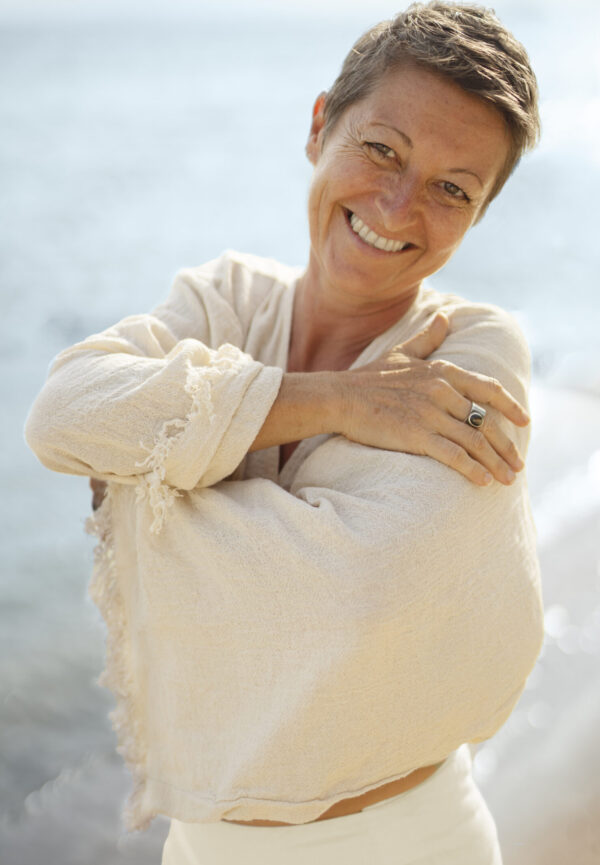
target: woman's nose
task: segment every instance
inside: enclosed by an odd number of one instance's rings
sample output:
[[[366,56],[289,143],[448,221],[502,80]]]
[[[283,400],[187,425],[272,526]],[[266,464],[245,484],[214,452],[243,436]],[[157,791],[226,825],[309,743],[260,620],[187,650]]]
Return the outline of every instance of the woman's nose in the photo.
[[[376,198],[376,205],[379,211],[383,227],[391,231],[395,231],[409,225],[417,219],[420,205],[418,181],[407,173],[403,173],[386,177],[383,187]]]

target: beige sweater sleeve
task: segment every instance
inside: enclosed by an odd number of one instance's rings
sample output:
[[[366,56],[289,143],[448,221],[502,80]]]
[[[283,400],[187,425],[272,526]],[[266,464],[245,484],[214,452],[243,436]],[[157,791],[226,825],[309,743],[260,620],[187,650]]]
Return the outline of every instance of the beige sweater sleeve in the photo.
[[[168,302],[148,315],[131,316],[101,333],[93,335],[59,354],[52,365],[47,381],[30,412],[25,429],[26,440],[43,464],[56,471],[92,476],[124,483],[137,483],[140,479],[157,500],[168,498],[176,488],[185,490],[214,483],[230,475],[242,460],[277,396],[283,371],[257,362],[240,348],[244,338],[234,311],[210,285],[194,286],[192,272],[184,271],[176,277]]]
[[[114,658],[106,681],[116,693],[128,695],[120,704],[119,741],[137,781],[126,820],[137,829],[158,812],[189,821],[273,819],[296,823],[313,820],[335,802],[441,760],[465,741],[479,742],[493,735],[513,710],[540,649],[543,629],[534,533],[522,477],[509,489],[497,483],[483,490],[432,459],[372,449],[335,437],[318,448],[302,465],[289,493],[268,480],[226,481],[176,499],[157,544],[148,544],[144,512],[134,507],[129,490],[120,486],[103,517],[116,527],[114,571],[99,572],[94,595],[112,629]],[[125,652],[121,620],[135,636],[132,653]],[[107,596],[106,586],[119,585],[122,601]]]

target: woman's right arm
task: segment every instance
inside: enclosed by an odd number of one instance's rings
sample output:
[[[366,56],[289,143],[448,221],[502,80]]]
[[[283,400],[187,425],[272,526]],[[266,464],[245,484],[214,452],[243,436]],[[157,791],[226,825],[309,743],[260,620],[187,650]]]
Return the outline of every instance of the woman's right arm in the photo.
[[[247,452],[278,393],[283,370],[262,365],[230,343],[212,349],[195,339],[186,338],[169,346],[172,336],[161,322],[149,315],[124,320],[118,327],[92,337],[60,354],[27,419],[25,430],[27,442],[43,464],[56,471],[133,483],[140,474],[155,473],[157,481],[183,490],[214,483],[232,473]],[[153,339],[156,343],[150,355],[147,343]]]
[[[191,489],[199,485],[211,485],[232,473],[245,456],[279,391],[283,370],[261,364],[237,347],[244,344],[242,328],[234,310],[211,284],[201,269],[179,273],[167,302],[148,315],[134,316],[61,352],[53,363],[47,380],[31,410],[24,429],[27,441],[42,463],[52,470],[133,484],[141,478],[155,487],[165,484],[176,489]]]

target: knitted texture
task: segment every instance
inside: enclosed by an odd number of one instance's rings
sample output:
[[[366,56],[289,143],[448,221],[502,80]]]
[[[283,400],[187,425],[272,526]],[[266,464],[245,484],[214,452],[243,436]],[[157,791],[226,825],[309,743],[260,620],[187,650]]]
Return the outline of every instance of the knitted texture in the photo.
[[[26,436],[42,462],[54,470],[105,478],[110,492],[88,527],[100,537],[91,591],[108,627],[106,684],[116,695],[115,723],[122,752],[135,777],[125,821],[130,828],[141,828],[158,813],[193,822],[265,819],[297,824],[314,820],[338,800],[357,795],[442,759],[465,742],[484,741],[496,732],[513,709],[542,645],[543,619],[534,530],[523,472],[512,486],[478,487],[433,459],[361,446],[336,435],[304,440],[279,474],[277,448],[246,454],[275,399],[287,359],[294,287],[300,272],[253,256],[227,252],[219,260],[178,274],[167,302],[148,315],[131,317],[59,354],[27,422]],[[407,315],[369,345],[354,364],[359,367],[417,332],[437,309],[444,309],[451,320],[450,334],[434,355],[498,379],[525,404],[530,356],[513,318],[495,307],[473,303],[423,287]],[[528,433],[499,418],[524,453]]]

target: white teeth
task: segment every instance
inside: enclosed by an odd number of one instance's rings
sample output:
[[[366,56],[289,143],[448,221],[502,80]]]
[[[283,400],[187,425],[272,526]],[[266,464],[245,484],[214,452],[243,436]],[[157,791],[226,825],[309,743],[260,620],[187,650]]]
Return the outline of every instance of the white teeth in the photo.
[[[351,212],[350,223],[352,228],[356,234],[369,245],[381,250],[393,252],[399,251],[409,244],[380,236],[368,226],[355,214]]]

